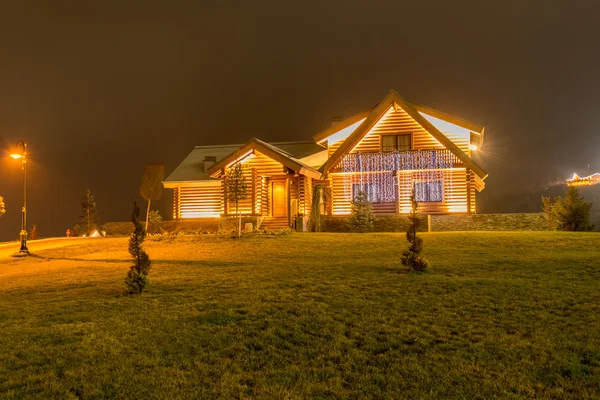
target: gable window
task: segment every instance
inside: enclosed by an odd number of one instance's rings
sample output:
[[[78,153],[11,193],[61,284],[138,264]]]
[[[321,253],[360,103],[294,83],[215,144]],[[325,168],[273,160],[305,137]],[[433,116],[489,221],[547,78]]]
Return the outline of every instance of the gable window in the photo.
[[[411,150],[411,143],[412,141],[411,134],[405,134],[401,135],[382,135],[381,138],[382,150],[383,152],[406,151]]]
[[[427,182],[415,182],[413,187],[416,201],[419,202],[443,202],[443,181],[429,181]]]
[[[363,184],[352,184],[352,200],[356,199],[360,190],[366,193],[368,201],[372,203],[380,203],[380,189],[378,184],[374,183],[367,183]]]

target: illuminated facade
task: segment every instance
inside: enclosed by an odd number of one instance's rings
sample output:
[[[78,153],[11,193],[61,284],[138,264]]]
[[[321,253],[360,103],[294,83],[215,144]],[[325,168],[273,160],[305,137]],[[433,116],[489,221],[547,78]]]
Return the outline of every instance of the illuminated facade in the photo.
[[[581,177],[574,173],[572,178],[566,180],[567,186],[589,186],[593,185],[600,184],[600,173],[596,173],[585,177]]]
[[[290,226],[300,216],[309,216],[311,207],[313,187],[318,183],[327,186],[332,194],[324,212],[336,215],[344,215],[350,212],[351,202],[359,190],[366,192],[376,215],[392,215],[408,213],[410,205],[410,195],[414,192],[423,213],[475,213],[475,191],[482,191],[487,174],[471,157],[471,153],[483,145],[484,128],[430,108],[406,101],[393,90],[375,107],[342,121],[315,136],[313,142],[289,142],[267,143],[255,138],[242,145],[204,146],[197,147],[164,182],[165,187],[174,189],[173,215],[175,219],[231,216],[235,211],[227,201],[224,183],[226,170],[237,163],[243,163],[249,190],[247,198],[238,205],[241,214],[280,220],[283,226]]]

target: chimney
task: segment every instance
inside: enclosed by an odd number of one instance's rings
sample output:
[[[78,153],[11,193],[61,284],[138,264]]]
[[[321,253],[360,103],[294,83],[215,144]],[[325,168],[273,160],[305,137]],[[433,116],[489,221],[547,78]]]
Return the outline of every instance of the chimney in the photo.
[[[334,116],[333,118],[332,116],[331,126],[332,128],[339,124],[343,120],[341,116]]]
[[[205,156],[203,162],[203,167],[205,173],[210,167],[216,163],[216,156]]]

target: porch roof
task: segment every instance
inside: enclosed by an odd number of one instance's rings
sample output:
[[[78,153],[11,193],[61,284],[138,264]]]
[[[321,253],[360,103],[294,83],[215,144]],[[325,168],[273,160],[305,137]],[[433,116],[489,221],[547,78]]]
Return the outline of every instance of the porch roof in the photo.
[[[290,153],[283,150],[281,145],[277,146],[273,144],[268,143],[256,138],[252,138],[247,144],[235,150],[212,166],[208,170],[208,174],[212,177],[217,177],[221,171],[230,164],[235,162],[250,152],[257,151],[293,170],[301,174],[312,177],[316,179],[320,178],[321,173],[312,167],[305,164]],[[311,155],[306,153],[306,147],[302,153],[306,156]],[[294,146],[289,146],[288,149],[292,150]],[[320,147],[320,151],[324,150],[321,146],[314,144]]]
[[[206,167],[204,161],[206,157],[214,157],[217,163],[245,145],[243,144],[231,144],[224,145],[196,146],[187,156],[164,181],[164,186],[168,188],[181,186],[183,184],[193,184],[217,181],[217,178],[213,178]],[[261,141],[270,147],[274,147],[276,151],[283,153],[286,157],[290,157],[305,165],[305,164],[298,160],[309,157],[326,150],[323,146],[313,142],[273,142],[269,143]]]

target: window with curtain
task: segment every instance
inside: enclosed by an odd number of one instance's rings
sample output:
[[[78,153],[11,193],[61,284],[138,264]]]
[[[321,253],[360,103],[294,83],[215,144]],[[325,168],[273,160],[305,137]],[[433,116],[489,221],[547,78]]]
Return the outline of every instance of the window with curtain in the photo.
[[[382,151],[385,152],[404,151],[411,150],[412,146],[411,147],[412,141],[411,134],[405,134],[401,135],[381,135]]]
[[[413,187],[416,201],[421,202],[443,202],[443,181],[431,181],[429,182],[415,182]]]

